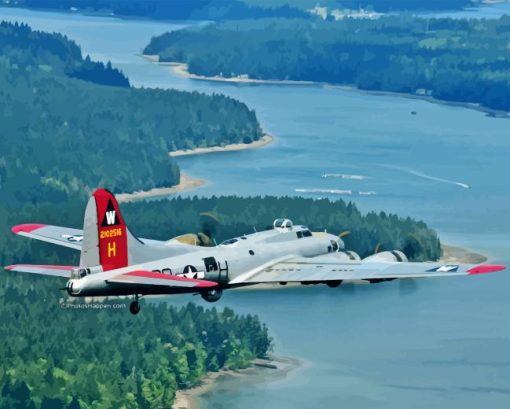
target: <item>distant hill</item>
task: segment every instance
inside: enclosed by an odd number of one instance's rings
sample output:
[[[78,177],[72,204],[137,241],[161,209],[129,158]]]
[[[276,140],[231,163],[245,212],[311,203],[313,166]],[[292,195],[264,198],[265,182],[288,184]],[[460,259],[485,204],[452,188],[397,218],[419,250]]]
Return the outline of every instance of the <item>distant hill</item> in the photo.
[[[441,100],[479,104],[488,108],[510,111],[510,59],[508,53],[510,38],[510,15],[496,19],[477,19],[425,18],[393,15],[373,20],[346,18],[341,21],[268,19],[247,22],[235,21],[190,28],[169,33],[153,38],[143,52],[150,54],[158,54],[161,61],[177,61],[187,63],[191,73],[205,76],[242,77],[277,80],[300,80],[352,85],[367,90],[388,91],[434,97]]]
[[[480,2],[480,0],[318,0],[180,0],[18,0],[14,1],[0,0],[0,5],[41,9],[92,13],[130,17],[148,18],[158,20],[205,20],[214,21],[244,19],[275,18],[311,18],[310,10],[316,7],[326,7],[330,10],[341,9],[350,9],[357,10],[361,8],[378,12],[423,11],[458,10]]]
[[[95,13],[128,17],[137,17],[161,20],[211,20],[244,19],[275,17],[308,17],[307,12],[291,5],[292,1],[277,6],[271,5],[260,6],[241,0],[119,0],[18,0],[14,3],[3,0],[4,4],[30,8]]]
[[[79,46],[65,36],[57,33],[49,33],[38,31],[33,31],[27,24],[0,22],[0,54],[4,59],[8,59],[11,66],[15,65],[19,67],[42,67],[56,75],[71,77],[81,79],[99,84],[116,86],[129,87],[129,81],[120,70],[111,67],[110,62],[106,63],[92,61],[88,55],[84,60]]]
[[[103,184],[116,192],[147,190],[154,187],[169,186],[179,183],[179,170],[174,160],[167,155],[169,150],[235,143],[245,139],[256,140],[263,135],[254,113],[245,105],[231,98],[220,95],[207,96],[199,93],[131,88],[122,73],[109,65],[82,58],[80,48],[64,36],[33,31],[28,26],[2,22],[0,26],[0,130],[0,203],[14,203],[63,200],[71,194],[84,194],[89,189]]]

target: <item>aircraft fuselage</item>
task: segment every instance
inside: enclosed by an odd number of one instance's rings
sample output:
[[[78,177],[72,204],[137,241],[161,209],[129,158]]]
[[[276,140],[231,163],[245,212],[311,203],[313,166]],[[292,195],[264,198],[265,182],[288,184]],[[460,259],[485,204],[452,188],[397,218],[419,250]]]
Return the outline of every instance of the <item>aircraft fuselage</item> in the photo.
[[[189,252],[169,257],[145,262],[138,265],[132,265],[128,267],[85,276],[77,279],[71,279],[68,284],[69,295],[76,296],[127,295],[133,294],[133,286],[108,282],[108,279],[128,271],[138,270],[149,271],[217,282],[220,289],[234,286],[230,281],[242,275],[249,275],[275,262],[293,257],[313,257],[337,251],[343,248],[343,241],[334,235],[325,233],[312,233],[304,226],[295,226],[290,229],[274,229],[242,236],[228,240],[215,247],[199,247],[173,243],[168,245],[169,251],[177,246],[186,247]],[[197,288],[164,288],[157,286],[141,286],[136,293],[141,295],[146,294],[170,294],[192,292],[197,292]]]

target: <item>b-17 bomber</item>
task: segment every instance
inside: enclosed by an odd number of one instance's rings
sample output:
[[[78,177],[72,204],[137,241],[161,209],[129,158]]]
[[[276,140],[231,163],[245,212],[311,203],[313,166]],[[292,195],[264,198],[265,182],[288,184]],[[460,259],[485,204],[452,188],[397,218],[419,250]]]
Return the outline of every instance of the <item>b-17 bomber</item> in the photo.
[[[7,270],[61,277],[67,279],[65,289],[70,297],[111,296],[134,296],[130,306],[131,313],[136,314],[140,311],[139,297],[146,295],[196,293],[209,302],[219,301],[224,290],[260,284],[324,284],[335,288],[343,283],[376,283],[394,280],[473,275],[504,270],[504,265],[445,264],[440,262],[409,262],[405,254],[398,250],[381,252],[362,259],[355,252],[346,250],[342,237],[324,232],[312,232],[305,226],[297,226],[285,218],[276,219],[271,229],[233,238],[213,246],[201,246],[184,235],[165,241],[137,238],[128,230],[114,195],[106,189],[98,189],[92,195],[85,210],[83,230],[40,224],[22,224],[11,229],[16,234],[81,251],[79,266],[41,265],[20,264],[8,266]]]

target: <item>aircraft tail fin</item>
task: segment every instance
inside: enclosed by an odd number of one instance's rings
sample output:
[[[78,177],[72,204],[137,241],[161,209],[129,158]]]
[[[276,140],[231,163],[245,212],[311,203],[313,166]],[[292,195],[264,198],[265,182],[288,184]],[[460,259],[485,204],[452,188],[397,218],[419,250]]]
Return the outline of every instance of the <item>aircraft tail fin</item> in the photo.
[[[101,266],[104,271],[125,267],[132,264],[130,254],[134,247],[144,245],[139,240],[130,233],[125,223],[117,201],[112,193],[105,189],[96,189],[88,203],[85,211],[83,231],[83,238],[80,262],[80,266],[84,267]]]

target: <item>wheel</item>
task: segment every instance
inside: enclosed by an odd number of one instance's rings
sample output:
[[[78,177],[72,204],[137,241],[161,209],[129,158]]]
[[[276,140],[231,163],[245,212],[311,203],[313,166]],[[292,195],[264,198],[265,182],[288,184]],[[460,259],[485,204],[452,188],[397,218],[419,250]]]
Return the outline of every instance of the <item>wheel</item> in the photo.
[[[333,281],[328,281],[327,280],[326,285],[331,288],[335,288],[341,285],[342,281],[343,280],[335,280]]]
[[[132,301],[130,305],[130,312],[134,315],[138,314],[140,310],[140,305],[138,301]]]

